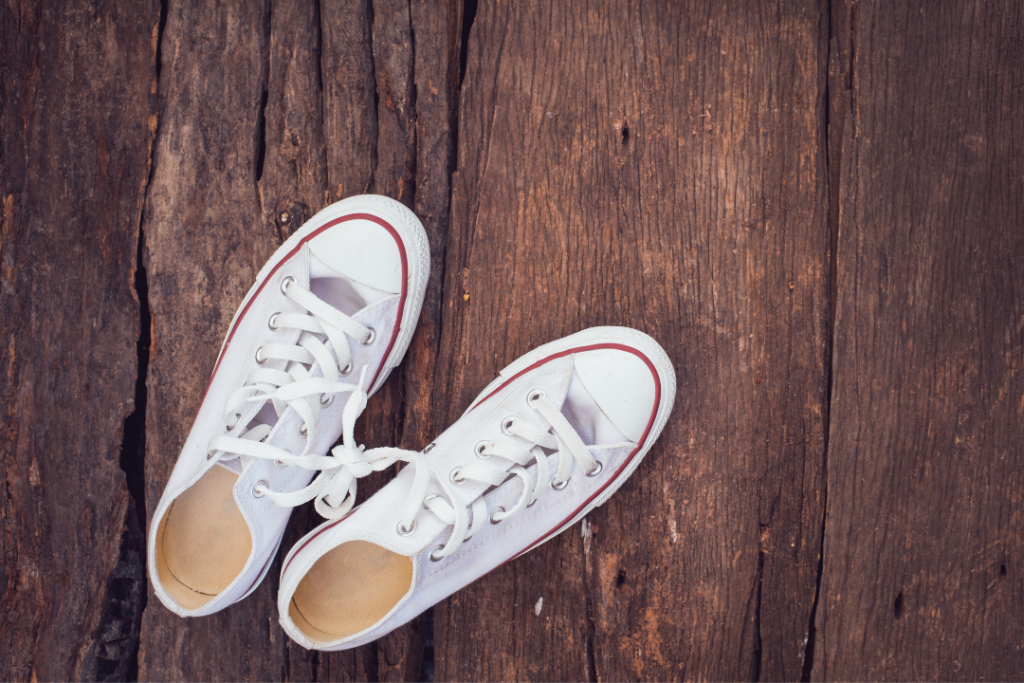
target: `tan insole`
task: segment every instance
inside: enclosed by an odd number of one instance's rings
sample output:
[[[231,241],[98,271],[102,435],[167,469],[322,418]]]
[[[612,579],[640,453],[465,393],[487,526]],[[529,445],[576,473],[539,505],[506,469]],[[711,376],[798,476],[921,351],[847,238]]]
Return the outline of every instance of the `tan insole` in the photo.
[[[319,641],[332,641],[358,633],[380,621],[411,589],[413,564],[411,559],[365,541],[350,541],[331,550],[318,560],[301,581],[293,596],[289,609],[289,614],[296,626],[309,637]]]
[[[233,487],[239,476],[225,468],[215,465],[198,481],[175,500],[161,522],[156,543],[156,563],[161,583],[174,599],[185,609],[196,609],[204,605],[229,586],[245,566],[252,549],[250,531],[233,497]]]

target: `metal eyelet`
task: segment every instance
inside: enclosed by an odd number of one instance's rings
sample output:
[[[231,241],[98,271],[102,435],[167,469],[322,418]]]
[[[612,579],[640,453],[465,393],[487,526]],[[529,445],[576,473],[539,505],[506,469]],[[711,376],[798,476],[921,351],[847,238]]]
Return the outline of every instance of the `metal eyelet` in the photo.
[[[427,445],[427,446],[423,448],[421,452],[425,454],[426,453],[428,453],[434,449],[436,445],[433,441]]]
[[[526,508],[532,507],[537,503],[539,499],[535,498],[531,501],[531,502],[527,504]]]
[[[340,372],[341,376],[348,376],[353,371],[353,365],[350,361],[344,368],[340,368]]]
[[[502,520],[495,520],[494,515],[499,512],[505,512],[504,507],[497,507],[492,513],[489,518],[491,524],[499,524]]]
[[[333,403],[334,399],[334,394],[329,395],[323,394],[320,399],[320,405],[323,407],[329,407]]]
[[[507,435],[513,435],[510,430],[517,420],[517,417],[511,416],[504,419],[501,428],[503,433]]]
[[[265,489],[269,486],[268,482],[264,480],[259,480],[252,485],[251,491],[251,495],[255,498],[260,498],[265,496],[267,490],[261,491],[257,490],[261,485]]]
[[[485,454],[483,451],[486,447],[492,443],[492,442],[484,440],[479,442],[476,446],[474,450],[477,457],[482,459],[486,459],[492,456],[489,454]]]
[[[459,472],[461,468],[456,468],[451,471],[450,475],[450,479],[454,484],[459,485],[465,483],[466,479],[461,477],[461,479],[457,478]]]
[[[531,408],[534,407],[534,402],[540,398],[546,396],[546,393],[541,389],[534,389],[528,394],[527,399],[527,403]]]
[[[414,519],[411,525],[407,530],[403,525],[401,521],[399,521],[396,527],[396,531],[399,536],[406,537],[410,535],[416,530],[417,523]]]
[[[598,475],[602,472],[603,468],[603,464],[599,461],[595,461],[597,466],[591,471],[585,473],[587,477],[593,477]]]
[[[273,331],[277,331],[281,328],[275,322],[278,317],[281,313],[279,312],[274,314],[269,318],[268,323],[268,328]]]
[[[303,436],[307,436],[308,434],[308,427],[307,425],[304,421],[299,427],[299,433]]]
[[[375,338],[375,331],[373,327],[368,327],[370,333],[368,338],[360,343],[364,346],[369,346],[374,342]]]
[[[242,416],[242,414],[238,412],[235,412],[231,421],[233,422],[227,423],[227,428],[232,429],[237,426],[238,422]]]
[[[281,282],[280,288],[282,292],[286,294],[288,289],[291,285],[295,283],[294,277],[289,276],[284,278]]]
[[[255,359],[258,364],[264,364],[270,359],[263,355],[263,348],[262,346],[257,349],[255,355]]]
[[[281,460],[276,460],[274,461],[276,466],[277,467],[281,469],[285,468],[289,466],[288,463],[285,462]]]
[[[552,479],[550,485],[553,490],[560,491],[566,488],[570,480],[568,478],[564,481],[559,483]]]
[[[212,459],[217,452],[217,449],[210,449],[209,451],[208,449],[207,460],[208,460]]]
[[[443,550],[443,546],[439,545],[432,550],[429,555],[429,559],[433,562],[438,562],[444,558],[440,557],[435,557],[435,553],[439,551]]]

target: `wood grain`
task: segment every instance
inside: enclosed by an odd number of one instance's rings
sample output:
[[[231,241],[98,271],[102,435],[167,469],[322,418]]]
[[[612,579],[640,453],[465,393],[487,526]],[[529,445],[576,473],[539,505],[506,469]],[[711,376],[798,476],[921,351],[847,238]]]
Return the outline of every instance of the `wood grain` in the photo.
[[[319,2],[321,36],[320,75],[323,90],[324,136],[328,143],[325,149],[328,168],[328,184],[331,200],[335,201],[371,190],[376,162],[377,128],[377,97],[371,35],[372,7],[370,0],[355,0],[351,2]]]
[[[279,243],[279,230],[264,222],[259,199],[258,175],[269,62],[270,3],[245,3],[228,7],[186,2],[169,4],[161,48],[160,123],[143,225],[149,286],[149,305],[153,321],[148,383],[146,476],[147,510],[153,512],[193,421],[225,330],[259,269]],[[161,680],[268,679],[281,677],[284,645],[276,623],[276,607],[271,581],[244,601],[207,618],[184,620],[165,609],[151,593],[144,616],[139,660],[140,678]]]
[[[459,15],[454,1],[443,14],[399,2],[346,5],[275,0],[259,5],[224,7],[171,3],[163,39],[161,85],[161,126],[144,227],[154,330],[149,382],[147,485],[151,510],[157,501],[193,419],[224,330],[257,271],[278,244],[327,203],[357,192],[380,192],[412,204],[418,191],[431,236],[444,236],[454,142],[451,134],[458,63]],[[425,635],[419,621],[375,643],[346,653],[309,653],[287,640],[277,626],[275,596],[278,565],[251,597],[208,619],[180,620],[151,599],[144,625],[140,676],[153,679],[270,678],[366,680],[406,680],[420,676]],[[412,385],[410,414],[419,431],[429,431],[429,394],[437,332],[413,341],[418,364],[395,375],[371,401],[356,436],[370,447],[400,443],[405,422],[405,376]],[[424,175],[416,176],[418,120],[415,80],[436,85],[423,100]],[[320,521],[310,508],[294,515],[285,539],[285,548]],[[438,329],[439,298],[436,291],[422,314],[429,330]],[[360,497],[369,496],[391,476],[386,472],[360,484]],[[415,61],[410,38],[414,29],[419,37],[419,62]],[[443,239],[438,239],[436,262],[443,257]]]
[[[263,219],[267,226],[276,231],[281,242],[303,225],[320,208],[326,205],[328,196],[328,162],[325,143],[322,74],[320,61],[322,44],[319,5],[305,0],[274,0],[270,9],[269,54],[265,101],[262,112],[262,164],[258,157],[256,173]]]
[[[105,679],[129,676],[144,588],[138,526],[120,463],[124,424],[134,407],[139,310],[134,281],[143,188],[148,176],[155,109],[154,84],[158,6],[152,2],[136,3],[128,14],[112,3],[14,2],[0,7],[0,132],[0,424],[0,453],[4,481],[0,504],[0,680]]]
[[[840,168],[834,373],[828,463],[828,508],[814,678],[852,680],[1020,680],[1024,675],[1022,604],[1024,600],[1024,519],[1021,515],[1024,456],[1024,295],[1019,274],[1024,252],[1024,125],[1020,116],[1024,108],[1024,16],[1018,3],[839,3],[834,10],[839,59],[834,84],[844,94],[832,119],[843,123],[837,157]]]
[[[449,238],[441,362],[449,384],[436,386],[451,421],[504,364],[542,343],[595,324],[634,326],[657,337],[675,361],[680,387],[673,419],[642,467],[605,507],[589,517],[589,534],[578,527],[460,592],[434,611],[439,680],[799,679],[815,587],[821,529],[828,336],[828,225],[823,115],[827,50],[820,7],[812,1],[781,9],[758,2],[605,4],[600,11],[562,3],[482,3],[471,33],[468,70],[461,95],[458,168]]]
[[[572,3],[525,0],[265,0],[233,3],[13,0],[0,6],[0,500],[0,679],[21,680],[810,680],[1024,679],[1024,448],[1024,293],[1018,273],[1024,257],[1024,11],[1014,2],[666,0]],[[419,325],[406,359],[371,402],[356,432],[362,444],[419,449],[450,424],[500,368],[540,344],[595,324],[630,325],[652,334],[670,352],[680,381],[675,413],[660,441],[630,481],[585,523],[475,583],[380,641],[343,653],[309,652],[288,640],[276,623],[277,562],[253,596],[212,617],[182,621],[145,590],[143,531],[191,425],[228,323],[260,267],[287,236],[326,204],[362,192],[386,193],[414,209],[430,235],[432,271]],[[285,549],[320,520],[311,509],[300,509],[287,529]],[[364,500],[394,474],[392,470],[360,482]]]

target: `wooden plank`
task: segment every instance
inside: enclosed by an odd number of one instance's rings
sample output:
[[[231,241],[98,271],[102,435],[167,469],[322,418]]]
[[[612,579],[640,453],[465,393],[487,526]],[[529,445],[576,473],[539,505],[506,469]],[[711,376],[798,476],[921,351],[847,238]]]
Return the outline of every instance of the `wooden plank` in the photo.
[[[377,132],[377,110],[371,32],[372,6],[370,0],[357,0],[353,2],[319,2],[321,37],[321,80],[323,89],[324,137],[329,143],[326,148],[330,194],[333,201],[371,190],[376,156]]]
[[[369,2],[343,3],[312,3],[295,0],[284,3],[274,0],[271,36],[271,73],[278,63],[275,53],[279,44],[289,54],[301,55],[301,63],[292,63],[283,69],[290,92],[281,104],[306,116],[310,135],[301,137],[295,148],[311,167],[318,167],[317,158],[325,159],[323,185],[309,186],[310,212],[303,210],[301,220],[289,222],[289,234],[314,213],[328,204],[354,194],[373,191],[374,160],[377,143],[376,104],[371,32],[372,9]],[[276,623],[276,603],[273,609],[275,639],[283,640],[286,653],[281,665],[284,677],[295,680],[379,680],[375,643],[343,654],[310,652],[288,639]],[[391,408],[402,396],[392,380],[374,399],[358,426],[360,442],[366,442],[368,433],[391,432],[396,428],[381,403]],[[299,539],[322,520],[309,505],[296,510],[282,543],[283,555]],[[281,559],[276,560],[267,581],[276,596]],[[377,480],[360,485],[361,498],[382,484]],[[276,125],[282,111],[267,109],[267,125]],[[271,170],[270,181],[279,173],[286,179],[291,172],[286,165]],[[277,23],[277,17],[302,16],[301,22]],[[270,93],[278,90],[271,80]],[[229,669],[222,669],[223,676],[230,676]],[[322,199],[313,199],[319,191]]]
[[[274,0],[271,7],[268,79],[266,86],[266,103],[263,110],[263,164],[256,170],[263,220],[272,230],[276,229],[281,243],[328,203],[328,162],[324,137],[324,100],[321,82],[321,38],[319,6],[304,0]]]
[[[828,462],[828,508],[814,678],[850,680],[1011,680],[1023,677],[1024,523],[1021,494],[1024,465],[1024,294],[1018,274],[1024,254],[1024,127],[1020,116],[1024,106],[1024,16],[1019,3],[839,2],[834,10],[837,60],[833,87],[840,93],[829,119],[843,123],[835,158],[840,171],[834,371]]]
[[[451,176],[455,168],[455,151],[458,97],[460,82],[460,48],[462,5],[461,0],[446,0],[444,13],[434,0],[413,0],[410,4],[413,30],[416,36],[414,79],[416,90],[416,144],[414,210],[427,232],[431,251],[431,272],[417,330],[403,365],[403,382],[405,386],[405,409],[401,444],[403,448],[421,449],[438,434],[442,426],[439,421],[441,411],[434,400],[434,385],[445,380],[435,374],[441,336],[443,285],[447,240],[450,224]]]
[[[382,192],[429,211],[423,218],[432,239],[447,232],[448,179],[453,163],[452,129],[458,65],[458,5],[450,1],[446,11],[396,2],[316,5],[296,0],[273,0],[270,4],[230,8],[171,4],[163,41],[162,118],[145,225],[154,327],[148,418],[149,454],[147,465],[149,502],[154,508],[193,419],[224,330],[259,267],[282,240],[327,203],[359,192]],[[248,599],[212,617],[181,621],[152,599],[145,615],[141,676],[157,679],[291,678],[295,679],[402,680],[419,677],[425,636],[418,622],[377,643],[343,653],[309,653],[286,639],[277,626],[275,597],[278,566]],[[432,431],[429,398],[438,336],[440,275],[423,313],[427,335],[413,338],[417,365],[396,373],[372,401],[356,432],[360,441],[371,446],[401,443],[407,418],[417,434]],[[295,513],[285,538],[285,548],[320,521],[311,508]],[[391,476],[386,472],[360,483],[360,498],[369,496]],[[440,273],[444,239],[436,240],[435,265]],[[430,94],[415,98],[414,84],[422,81]],[[417,139],[423,140],[424,157],[417,161]],[[416,55],[409,38],[417,33]]]
[[[794,679],[800,677],[815,590],[821,533],[828,340],[828,247],[824,112],[827,23],[817,3],[807,2],[781,8],[754,2],[713,2],[611,4],[599,11],[564,3],[482,3],[473,26],[461,106],[458,156],[447,257],[442,345],[435,396],[450,423],[502,366],[539,344],[595,324],[625,324],[647,331],[660,340],[676,363],[680,386],[674,418],[641,469],[605,507],[590,516],[587,536],[576,527],[434,608],[438,680]]]
[[[327,89],[324,102],[333,121],[345,123],[327,126],[324,140],[328,151],[330,186],[339,191],[334,201],[363,191],[384,194],[409,204],[413,185],[408,159],[414,154],[414,103],[408,81],[412,68],[408,4],[397,0],[349,3],[326,3],[321,7],[324,36],[323,63],[338,64],[340,73],[324,68],[334,86]],[[349,652],[312,654],[310,675],[313,679],[376,680],[407,680],[418,675],[423,642],[417,624]],[[404,393],[400,372],[395,374],[371,399],[357,427],[356,439],[369,447],[397,443],[401,437]],[[359,484],[359,500],[364,500],[385,484],[398,468],[363,479]],[[297,537],[324,521],[310,509],[300,511]],[[304,668],[293,672],[294,678],[306,678]],[[289,642],[289,651],[302,649]],[[390,651],[390,656],[381,654],[382,647]]]
[[[458,82],[459,2],[449,0],[444,4],[419,0],[411,3],[379,0],[373,4],[371,72],[375,79],[378,104],[374,110],[371,101],[360,106],[377,114],[372,174],[367,189],[399,199],[415,210],[428,233],[432,255],[432,272],[417,331],[404,361],[370,403],[357,429],[357,438],[370,447],[388,445],[420,449],[436,433],[435,406],[431,401],[440,331],[440,295],[446,233],[448,229],[449,178],[454,164],[454,119]],[[415,621],[372,644],[345,653],[318,653],[312,656],[313,668],[310,676],[292,666],[293,678],[333,679],[342,675],[357,680],[416,680],[420,677],[429,617]],[[365,499],[396,474],[398,467],[360,482],[360,499]],[[351,144],[327,128],[327,149]],[[372,159],[355,152],[344,168],[351,168]],[[319,521],[311,514],[303,529],[310,528]],[[343,47],[324,45],[325,54]],[[291,651],[302,649],[289,643]]]
[[[225,330],[258,271],[280,242],[279,229],[264,222],[259,199],[260,152],[269,72],[270,2],[246,3],[223,8],[200,2],[169,3],[161,46],[160,123],[143,225],[152,319],[152,345],[148,379],[146,478],[147,510],[153,512],[194,419]],[[285,648],[276,623],[276,605],[272,583],[266,583],[244,601],[208,618],[184,620],[165,609],[151,593],[144,615],[139,660],[140,678],[161,680],[268,679],[281,677]]]
[[[134,409],[139,311],[134,282],[143,187],[148,177],[156,101],[153,93],[158,3],[136,3],[130,13],[112,2],[10,2],[0,7],[0,205],[0,456],[3,460],[4,486],[0,502],[0,680],[120,679],[130,675],[144,582],[135,511],[120,463],[125,421]]]
[[[415,184],[415,96],[413,80],[413,48],[411,19],[408,0],[373,0],[371,38],[376,95],[377,131],[373,191],[403,202],[411,207]],[[419,677],[424,637],[418,620],[407,625],[362,648],[372,651],[378,677],[385,681],[404,681]],[[371,447],[401,443],[405,408],[404,385],[400,374],[380,390],[362,419],[362,441]],[[397,466],[360,485],[361,501],[373,494],[398,472]]]

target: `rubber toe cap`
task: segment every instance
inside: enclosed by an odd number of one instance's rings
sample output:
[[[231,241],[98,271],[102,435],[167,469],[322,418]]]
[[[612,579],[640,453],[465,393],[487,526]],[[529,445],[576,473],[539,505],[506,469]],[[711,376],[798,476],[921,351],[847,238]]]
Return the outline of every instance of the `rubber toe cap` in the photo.
[[[624,435],[634,442],[640,441],[656,407],[657,394],[656,379],[651,368],[640,356],[632,352],[618,349],[596,349],[575,354],[575,370],[578,378],[605,415]]]
[[[314,256],[335,271],[355,281],[392,294],[402,292],[402,268],[398,237],[386,228],[369,219],[351,219],[323,231],[309,242],[309,249]]]

